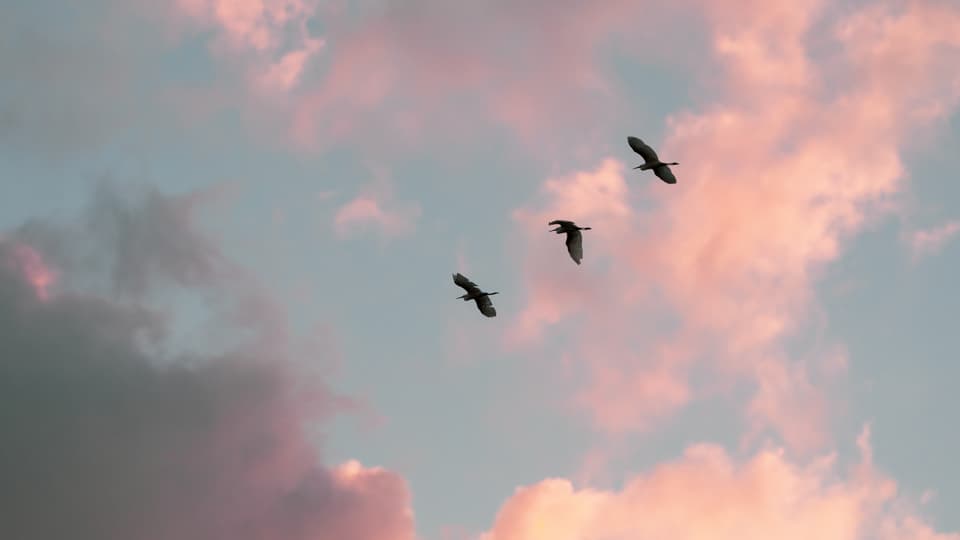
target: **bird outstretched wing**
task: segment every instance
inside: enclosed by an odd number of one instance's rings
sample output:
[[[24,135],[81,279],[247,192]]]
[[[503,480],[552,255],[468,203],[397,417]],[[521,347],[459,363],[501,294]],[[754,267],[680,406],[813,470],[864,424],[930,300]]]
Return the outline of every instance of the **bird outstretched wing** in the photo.
[[[573,221],[561,220],[554,220],[550,222],[549,221],[548,225],[557,225],[561,227],[564,227],[575,226],[575,223]]]
[[[475,294],[481,292],[480,288],[476,284],[460,273],[453,274],[453,280],[456,285],[462,288],[469,294]]]
[[[573,230],[568,232],[567,231],[566,245],[571,258],[579,265],[583,257],[582,236],[581,232],[578,230]]]
[[[677,180],[669,166],[665,165],[660,165],[653,169],[654,174],[666,183],[671,184],[676,184]]]
[[[487,317],[495,317],[497,313],[492,303],[490,296],[486,295],[474,299],[480,312]]]
[[[648,145],[638,138],[633,136],[628,136],[627,140],[630,147],[637,153],[648,163],[653,163],[659,161],[657,153]]]

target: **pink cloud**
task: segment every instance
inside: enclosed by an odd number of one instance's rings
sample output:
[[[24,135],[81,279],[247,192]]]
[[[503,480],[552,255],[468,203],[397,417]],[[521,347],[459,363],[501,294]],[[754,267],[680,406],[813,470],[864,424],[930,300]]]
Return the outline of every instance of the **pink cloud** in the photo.
[[[260,76],[259,82],[267,89],[278,89],[286,92],[298,85],[301,76],[308,62],[323,46],[323,41],[315,39],[307,39],[303,47],[286,53],[278,60],[267,68],[265,72]]]
[[[480,540],[639,540],[667,538],[679,540],[821,539],[826,540],[958,540],[960,534],[938,534],[917,513],[911,501],[897,495],[896,484],[873,466],[867,428],[858,440],[861,448],[861,460],[841,477],[833,453],[803,464],[791,461],[783,449],[764,449],[742,463],[734,459],[718,446],[703,443],[689,447],[681,458],[657,466],[628,480],[620,491],[577,489],[566,479],[548,479],[534,485],[520,488],[501,508],[491,529]]]
[[[341,207],[336,213],[333,220],[336,232],[343,237],[356,228],[366,225],[370,225],[378,229],[385,237],[392,237],[410,234],[415,228],[416,222],[422,213],[417,203],[398,203],[392,200],[392,192],[382,182],[380,186],[369,188]]]
[[[309,146],[326,144],[351,135],[390,133],[387,152],[429,136],[431,141],[472,140],[480,128],[507,128],[531,147],[559,149],[562,133],[578,133],[579,139],[618,118],[626,109],[626,101],[596,58],[604,47],[619,40],[634,46],[655,44],[656,38],[635,32],[634,22],[642,17],[650,29],[675,15],[670,7],[642,6],[626,0],[613,0],[599,4],[580,1],[564,2],[562,8],[550,2],[452,4],[439,0],[414,0],[400,9],[387,9],[367,17],[360,26],[345,25],[329,39],[334,53],[329,68],[294,109],[294,133],[300,142]]]
[[[327,520],[322,516],[316,516],[311,538],[335,540],[342,538],[366,538],[372,540],[414,540],[413,523],[414,519],[410,503],[410,495],[405,481],[396,473],[379,467],[367,468],[355,460],[350,460],[332,469],[334,480],[337,486],[365,504],[349,513],[341,515],[335,520]]]
[[[57,281],[57,272],[46,263],[41,253],[28,244],[14,242],[5,262],[10,265],[30,284],[39,300],[46,301],[50,299],[50,289]],[[5,242],[1,237],[0,242]]]
[[[746,411],[753,430],[775,428],[792,448],[810,450],[825,444],[828,403],[825,385],[844,370],[827,370],[785,351],[784,339],[805,328],[813,303],[813,286],[824,266],[840,256],[843,243],[886,211],[890,197],[902,189],[904,172],[897,152],[912,134],[930,124],[929,103],[941,104],[940,111],[953,110],[960,97],[953,70],[928,69],[960,63],[960,11],[919,3],[897,12],[875,6],[841,19],[832,36],[841,43],[840,53],[818,65],[806,53],[812,23],[822,14],[823,2],[783,4],[742,1],[742,11],[705,3],[716,57],[724,73],[715,103],[698,112],[688,112],[669,118],[666,141],[651,141],[664,159],[679,161],[677,186],[666,186],[648,174],[632,173],[627,181],[622,164],[607,160],[596,169],[545,181],[540,202],[514,215],[524,233],[529,301],[508,337],[516,343],[536,341],[544,330],[582,313],[587,317],[573,329],[578,357],[592,375],[581,399],[600,428],[616,431],[645,428],[695,396],[731,388],[737,379],[751,380],[757,389]],[[573,219],[596,228],[585,233],[585,263],[581,269],[566,263],[562,244],[545,237],[547,218]],[[858,74],[835,91],[824,92],[823,78],[827,70],[843,68]],[[694,366],[715,374],[710,388],[687,388]],[[651,211],[634,205],[625,187],[629,182],[655,203]],[[655,334],[645,329],[665,325],[677,330]]]
[[[251,83],[256,88],[268,91],[289,91],[298,85],[306,65],[324,47],[324,40],[310,35],[306,23],[317,12],[318,4],[317,0],[176,0],[177,7],[183,16],[202,25],[218,29],[217,49],[230,54],[239,55],[249,64]]]
[[[311,343],[299,343],[275,304],[260,294],[256,283],[219,265],[202,269],[203,278],[184,282],[214,315],[203,330],[227,339],[212,351],[190,338],[186,349],[178,352],[182,341],[168,331],[178,313],[151,306],[146,296],[108,295],[84,288],[84,279],[71,280],[71,293],[45,298],[52,274],[37,250],[23,243],[0,238],[0,366],[0,406],[5,412],[4,429],[17,444],[5,447],[0,473],[7,481],[0,485],[0,500],[9,501],[2,528],[5,538],[90,538],[246,540],[413,540],[415,536],[409,489],[401,474],[351,461],[330,467],[324,460],[315,429],[343,412],[366,412],[356,401],[331,391],[323,368],[334,354],[330,342],[311,332]],[[112,227],[83,227],[83,221],[62,227],[35,221],[50,258],[69,261],[62,272],[105,272],[94,259],[136,259],[143,292],[169,293],[165,274],[189,266],[200,255],[217,256],[217,247],[191,225],[190,208],[211,192],[171,198],[151,192],[140,207],[103,193],[94,216],[120,215],[123,227],[134,235],[114,243]],[[107,241],[97,256],[73,256],[68,252],[75,233]],[[31,235],[29,226],[14,231],[13,236]],[[158,227],[163,235],[143,234]]]
[[[665,32],[635,32],[634,22],[642,18],[649,29],[666,29],[679,18],[690,26],[692,16],[682,13],[682,5],[643,6],[628,0],[611,0],[600,5],[580,0],[557,4],[536,0],[519,5],[504,2],[457,4],[436,0],[413,0],[402,7],[344,9],[342,3],[311,0],[177,0],[178,14],[189,22],[218,31],[214,50],[231,61],[245,63],[253,89],[268,93],[270,105],[261,122],[288,122],[293,143],[312,150],[361,136],[367,144],[382,136],[384,152],[401,152],[427,139],[468,145],[483,134],[506,127],[528,148],[540,148],[542,153],[569,152],[572,145],[590,147],[590,136],[628,113],[628,103],[604,63],[595,61],[605,47],[620,44],[631,50],[646,50],[645,56],[690,63],[684,54],[658,45]],[[326,29],[322,38],[311,35],[305,22],[314,18],[322,20]],[[253,106],[253,114],[261,113],[262,102]]]
[[[594,278],[584,277],[582,269],[566,265],[568,257],[561,237],[550,233],[548,223],[555,219],[574,220],[582,226],[590,226],[605,233],[584,232],[585,260],[589,261],[613,253],[615,246],[604,241],[617,233],[625,234],[633,212],[626,200],[629,189],[623,175],[623,165],[611,159],[602,162],[596,170],[579,172],[565,178],[547,179],[540,192],[552,201],[547,210],[519,209],[514,212],[513,219],[520,223],[529,242],[525,250],[535,268],[529,271],[535,275],[527,283],[530,296],[539,300],[523,311],[517,326],[511,329],[508,340],[515,343],[528,342],[539,337],[545,325],[555,324],[598,293]]]
[[[540,192],[550,201],[545,209],[522,208],[514,212],[514,219],[523,230],[526,288],[530,302],[516,318],[505,336],[509,345],[523,347],[538,343],[546,330],[566,319],[582,313],[571,333],[576,337],[569,351],[587,365],[587,386],[573,399],[591,412],[594,422],[603,430],[617,432],[649,428],[655,420],[667,415],[686,403],[690,396],[684,368],[692,351],[680,341],[658,343],[652,334],[639,327],[652,323],[658,314],[645,314],[638,307],[650,282],[647,269],[639,271],[623,261],[624,249],[634,247],[632,237],[645,228],[639,223],[640,213],[631,206],[623,164],[607,158],[596,169],[547,180]],[[548,222],[554,219],[569,219],[594,230],[584,232],[584,265],[579,267],[570,262],[562,237],[549,232]]]
[[[914,231],[908,238],[909,245],[915,258],[931,255],[939,252],[960,230],[960,221],[952,220],[928,229]]]

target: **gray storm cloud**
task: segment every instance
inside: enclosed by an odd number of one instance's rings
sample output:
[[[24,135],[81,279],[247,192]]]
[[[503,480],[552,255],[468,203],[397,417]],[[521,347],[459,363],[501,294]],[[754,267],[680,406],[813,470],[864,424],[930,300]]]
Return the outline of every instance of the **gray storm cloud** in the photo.
[[[66,256],[69,228],[37,221],[0,237],[0,479],[0,537],[21,540],[66,538],[151,540],[402,539],[414,537],[408,492],[402,477],[381,469],[323,466],[316,449],[305,436],[304,424],[336,414],[340,401],[321,380],[300,376],[282,343],[228,346],[218,354],[181,352],[174,358],[164,358],[156,342],[165,339],[168,317],[138,299],[139,295],[108,294],[64,286],[44,300],[31,282],[28,269],[16,263],[24,245],[36,250],[48,261],[72,262],[59,272],[66,281],[89,257]],[[84,231],[99,231],[101,247],[113,244],[110,273],[121,290],[143,292],[158,283],[180,282],[210,290],[217,265],[206,257],[213,245],[186,224],[186,201],[156,193],[133,199],[117,198],[110,190],[100,192],[93,207],[124,231],[103,222]]]

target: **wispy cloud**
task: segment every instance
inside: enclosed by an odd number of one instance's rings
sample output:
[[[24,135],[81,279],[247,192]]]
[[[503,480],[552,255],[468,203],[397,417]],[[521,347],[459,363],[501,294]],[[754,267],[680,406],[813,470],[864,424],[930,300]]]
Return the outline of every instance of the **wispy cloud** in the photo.
[[[927,229],[915,230],[905,236],[906,241],[912,253],[914,260],[939,253],[947,243],[953,239],[960,230],[960,221],[955,220],[951,220]]]
[[[433,143],[457,143],[505,127],[531,148],[558,148],[616,119],[626,101],[596,58],[604,46],[618,39],[635,43],[638,39],[632,22],[642,18],[651,27],[664,20],[669,9],[616,0],[599,4],[577,0],[564,2],[562,7],[540,0],[519,5],[504,3],[453,4],[439,0],[415,0],[397,8],[371,10],[361,24],[346,26],[344,31],[330,37],[332,53],[328,70],[307,90],[294,115],[295,133],[300,141],[311,146],[362,134],[367,141],[371,135],[390,134],[391,148],[426,139]]]
[[[317,13],[318,2],[314,0],[177,0],[176,4],[183,15],[199,23],[218,30],[217,47],[227,53],[238,54],[245,58],[251,72],[252,82],[261,89],[272,91],[287,91],[297,87],[307,63],[324,47],[324,39],[311,35],[306,23]]]
[[[388,184],[380,182],[364,189],[354,198],[339,208],[334,215],[333,222],[339,236],[346,236],[355,230],[370,226],[387,238],[407,235],[414,231],[421,212],[419,204],[411,202],[399,202],[394,200],[392,190]]]

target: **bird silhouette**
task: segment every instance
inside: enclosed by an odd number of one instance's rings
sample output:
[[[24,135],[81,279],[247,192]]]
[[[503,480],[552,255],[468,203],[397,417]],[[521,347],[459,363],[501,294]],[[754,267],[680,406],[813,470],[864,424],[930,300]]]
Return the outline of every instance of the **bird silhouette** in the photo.
[[[677,180],[669,166],[679,164],[675,162],[666,163],[661,161],[654,149],[635,136],[627,136],[628,145],[644,159],[645,163],[634,168],[634,169],[647,170],[652,169],[655,175],[667,184],[676,184]]]
[[[480,312],[487,317],[496,317],[496,311],[489,296],[500,294],[497,292],[484,292],[474,283],[460,273],[453,274],[453,280],[456,285],[464,289],[468,293],[457,298],[466,301],[474,300]]]
[[[581,230],[591,230],[591,227],[579,227],[573,221],[561,220],[550,221],[548,225],[558,225],[556,229],[550,231],[559,234],[566,234],[566,245],[569,254],[576,264],[580,265],[583,257],[582,237]]]

